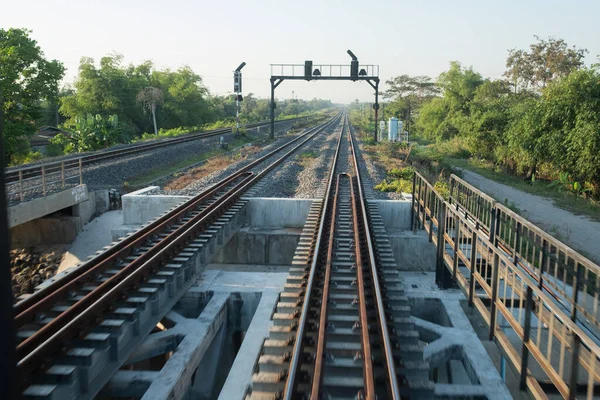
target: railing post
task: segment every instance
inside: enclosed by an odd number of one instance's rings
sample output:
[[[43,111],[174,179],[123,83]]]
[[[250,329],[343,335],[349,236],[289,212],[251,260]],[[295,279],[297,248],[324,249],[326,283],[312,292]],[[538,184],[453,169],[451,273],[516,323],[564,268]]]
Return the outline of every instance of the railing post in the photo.
[[[573,342],[571,364],[570,373],[569,396],[569,400],[576,400],[577,390],[578,373],[579,363],[579,355],[581,340],[579,336],[573,333]]]
[[[522,347],[521,360],[520,388],[521,392],[522,391],[526,390],[527,386],[526,384],[528,365],[529,350],[527,346],[530,338],[531,324],[531,317],[533,306],[533,292],[532,288],[528,286],[526,290],[526,305],[524,327],[524,334]]]
[[[45,170],[45,166],[43,165],[41,166],[42,180],[42,188],[43,194],[45,197],[46,193],[46,183]]]
[[[454,237],[454,243],[453,266],[453,279],[455,280],[457,276],[458,265],[459,237],[460,239],[459,230],[460,232],[459,227],[460,219],[458,215],[459,214],[454,214],[454,228],[455,232]]]
[[[477,246],[477,231],[473,229],[471,240],[471,251],[470,266],[471,272],[470,270],[469,293],[469,297],[468,304],[471,308],[473,305],[474,294],[475,286],[476,262]]]
[[[412,191],[412,197],[411,218],[411,229],[416,230],[414,229],[415,223],[415,197],[416,179],[417,175],[416,170],[413,174]]]
[[[438,229],[436,255],[436,282],[440,288],[445,288],[444,275],[443,269],[445,268],[444,263],[445,241],[445,222],[446,216],[445,203],[441,203],[438,208]]]
[[[65,170],[64,161],[62,161],[61,164],[61,186],[63,190],[65,187]]]
[[[79,162],[79,171],[80,183],[78,184],[82,185],[83,184],[82,169],[82,160],[80,157]]]
[[[490,230],[489,239],[493,246],[496,246],[495,239],[496,233],[497,215],[497,211],[496,207],[492,207],[490,210]]]
[[[491,341],[494,339],[496,326],[497,312],[497,305],[496,305],[498,294],[498,287],[499,265],[499,256],[494,251],[494,256],[492,266],[492,295],[491,302],[490,319],[490,323],[489,340]]]
[[[518,246],[520,245],[521,231],[521,223],[517,221],[516,223],[515,230],[515,237],[513,247],[513,263],[518,266]]]
[[[429,196],[429,203],[431,203],[430,210],[429,231],[429,241],[431,244],[433,237],[433,224],[434,212],[433,208],[435,207],[436,202],[436,198],[434,193],[431,189]],[[439,220],[438,222],[438,227],[439,225]]]
[[[450,188],[449,193],[448,202],[451,206],[452,202],[454,186],[454,180],[452,176],[451,175],[450,182]]]
[[[19,187],[20,201],[22,202],[24,201],[23,186],[23,174],[22,170],[19,170]]]
[[[421,205],[421,196],[422,179],[419,179],[418,192],[418,196],[419,196],[417,204],[417,214],[415,219],[414,232],[416,234],[418,227],[418,223],[420,223]]]
[[[542,246],[542,255],[540,263],[540,272],[538,284],[538,288],[542,290],[544,282],[543,277],[543,276],[546,265],[548,261],[549,245],[546,239],[543,239]]]
[[[573,287],[574,292],[573,295],[573,304],[571,312],[571,320],[575,323],[577,316],[577,304],[579,296],[579,290],[581,286],[582,275],[584,268],[582,268],[580,263],[577,263],[576,271],[575,280]]]

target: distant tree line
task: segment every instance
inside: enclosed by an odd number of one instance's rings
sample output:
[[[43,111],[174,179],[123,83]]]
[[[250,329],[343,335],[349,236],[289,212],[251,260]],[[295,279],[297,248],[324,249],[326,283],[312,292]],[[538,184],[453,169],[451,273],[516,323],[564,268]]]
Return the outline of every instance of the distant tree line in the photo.
[[[583,60],[588,50],[568,46],[563,39],[544,39],[537,38],[528,50],[509,50],[504,79],[488,80],[472,69],[455,62],[434,81],[426,76],[400,76],[387,81],[389,88],[384,95],[390,100],[385,106],[387,116],[394,115],[405,122],[405,129],[426,139],[435,141],[458,140],[475,157],[492,162],[509,173],[522,176],[526,179],[553,179],[572,185],[574,190],[600,198],[600,70],[598,64],[585,68]]]
[[[92,58],[82,57],[74,84],[62,88],[58,87],[65,71],[62,63],[56,60],[48,61],[35,41],[30,38],[30,31],[22,29],[0,29],[0,103],[4,116],[4,131],[5,153],[10,163],[29,161],[32,156],[26,137],[35,133],[40,125],[60,126],[66,133],[53,140],[55,153],[91,150],[129,141],[149,132],[158,133],[159,129],[185,132],[218,122],[225,124],[234,120],[236,112],[234,96],[212,96],[203,82],[202,78],[189,67],[183,67],[176,70],[157,69],[150,60],[137,65],[125,65],[121,54],[111,54],[101,58],[98,65]],[[289,100],[278,102],[275,112],[277,118],[332,107],[330,100]],[[268,119],[268,100],[257,98],[250,92],[241,104],[241,123]]]

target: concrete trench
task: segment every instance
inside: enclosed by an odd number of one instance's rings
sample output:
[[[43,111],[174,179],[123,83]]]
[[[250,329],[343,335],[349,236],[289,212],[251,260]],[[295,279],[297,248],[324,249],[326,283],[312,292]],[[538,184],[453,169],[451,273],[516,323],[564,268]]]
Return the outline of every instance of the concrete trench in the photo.
[[[162,353],[161,368],[157,370],[127,370],[133,363],[119,371],[103,389],[102,394],[128,396],[146,399],[176,398],[187,399],[242,399],[247,392],[262,343],[268,337],[273,310],[284,283],[313,199],[248,198],[245,215],[240,227],[211,259],[189,290],[165,317],[166,330],[151,333],[135,353],[139,359],[156,357],[156,352]],[[501,399],[510,397],[509,391],[461,307],[464,296],[457,290],[438,290],[434,283],[435,250],[424,233],[413,234],[409,230],[410,202],[370,200],[377,203],[412,310],[412,317],[423,347],[424,358],[430,364],[430,378],[435,384],[435,398]],[[123,235],[186,198],[135,193],[123,197],[124,225],[113,229],[114,235]]]
[[[242,399],[247,392],[263,342],[269,335],[272,314],[286,280],[313,199],[246,198],[247,202],[232,231],[227,233],[197,264],[196,273],[182,297],[165,313],[161,323],[130,350],[128,358],[103,387],[97,398],[184,399]],[[412,310],[411,315],[423,349],[423,356],[430,366],[429,379],[434,383],[435,399],[499,399],[511,396],[487,350],[479,340],[461,305],[465,298],[458,290],[438,290],[434,283],[435,249],[424,233],[413,234],[409,231],[410,215],[410,201],[369,200],[376,203]],[[120,237],[136,229],[187,198],[179,196],[151,195],[152,187],[123,196],[123,225],[113,227],[113,237]]]

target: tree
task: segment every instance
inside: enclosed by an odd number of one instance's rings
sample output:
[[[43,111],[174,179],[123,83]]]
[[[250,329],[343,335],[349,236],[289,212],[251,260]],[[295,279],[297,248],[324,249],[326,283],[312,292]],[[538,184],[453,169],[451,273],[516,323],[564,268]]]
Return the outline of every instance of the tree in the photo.
[[[73,123],[61,127],[68,133],[57,135],[51,139],[51,143],[61,146],[65,153],[92,151],[108,147],[125,141],[126,130],[119,124],[118,116],[116,114],[105,118],[100,115],[89,115],[76,117]]]
[[[406,123],[406,130],[410,132],[410,128],[413,118],[413,114],[424,102],[436,96],[439,92],[439,88],[432,82],[430,77],[426,76],[418,76],[412,77],[408,75],[402,75],[386,81],[390,88],[384,92],[383,97],[393,100],[389,104],[388,110],[394,115],[403,119]]]
[[[507,70],[504,74],[513,85],[516,94],[519,88],[526,90],[531,86],[535,90],[542,90],[551,82],[559,78],[566,77],[570,72],[583,66],[583,59],[588,52],[587,49],[574,47],[569,48],[566,42],[562,39],[556,39],[550,38],[547,40],[540,39],[538,36],[534,36],[538,43],[531,44],[529,52],[522,50],[510,49],[506,64]]]
[[[540,104],[541,128],[544,132],[542,138],[540,151],[545,155],[545,161],[550,161],[560,169],[570,174],[573,179],[582,183],[590,182],[594,196],[600,196],[600,71],[594,68],[574,71],[566,78],[550,84],[544,92]]]
[[[29,37],[31,31],[12,28],[7,30],[0,29],[0,107],[4,115],[4,140],[6,156],[9,161],[14,153],[28,151],[28,144],[23,138],[34,133],[36,129],[35,121],[41,117],[41,111],[40,103],[44,100],[54,99],[58,92],[58,83],[64,75],[64,69],[63,64],[55,60],[50,61],[46,60],[42,51],[35,40]]]
[[[137,101],[142,104],[144,110],[150,111],[152,114],[155,135],[158,135],[158,132],[156,120],[156,109],[157,105],[162,105],[164,100],[162,91],[160,89],[153,87],[147,87],[138,93],[137,97]]]

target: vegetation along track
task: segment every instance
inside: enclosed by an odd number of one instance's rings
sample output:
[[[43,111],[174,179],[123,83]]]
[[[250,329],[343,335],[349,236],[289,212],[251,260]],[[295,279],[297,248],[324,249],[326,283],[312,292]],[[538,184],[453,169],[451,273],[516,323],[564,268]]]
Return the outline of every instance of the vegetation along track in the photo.
[[[376,229],[383,229],[378,212],[371,213],[363,194],[354,143],[346,116],[330,172],[327,191],[323,199],[312,207],[294,259],[294,263],[272,318],[274,323],[269,338],[265,341],[253,375],[251,392],[247,396],[247,400],[270,399],[372,399],[431,398],[433,394],[427,364],[423,362],[417,334],[410,318],[410,309],[399,280],[395,263],[389,259],[392,251],[376,244],[373,234]]]
[[[234,233],[239,213],[246,201],[240,197],[284,160],[325,129],[339,120],[339,115],[324,124],[318,126],[249,164],[195,197],[159,217],[132,235],[122,240],[68,274],[49,282],[42,288],[14,306],[19,339],[17,347],[19,381],[25,397],[68,398],[92,398],[127,358],[136,343],[149,333],[189,287],[208,256]]]
[[[183,135],[175,138],[157,141],[105,151],[100,151],[55,162],[45,163],[39,163],[7,169],[5,172],[5,184],[17,182],[21,179],[26,180],[40,177],[44,174],[60,173],[62,169],[78,168],[81,158],[81,163],[83,166],[106,160],[156,149],[163,147],[216,136],[231,133],[233,128],[223,128],[204,132]],[[270,122],[261,122],[244,125],[243,128],[248,129],[263,126],[267,126]],[[278,122],[289,122],[304,118],[300,117],[277,121]]]

